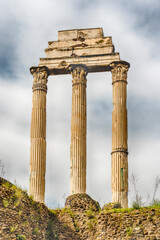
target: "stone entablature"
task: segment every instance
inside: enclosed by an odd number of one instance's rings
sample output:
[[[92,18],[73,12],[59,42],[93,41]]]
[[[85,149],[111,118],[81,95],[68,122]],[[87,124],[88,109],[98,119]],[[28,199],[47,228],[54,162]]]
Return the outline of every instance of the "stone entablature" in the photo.
[[[95,29],[80,29],[60,31],[58,33],[58,41],[49,42],[49,46],[45,49],[46,57],[44,58],[40,58],[39,66],[46,66],[49,68],[50,74],[56,75],[59,74],[69,74],[70,72],[68,68],[69,64],[86,64],[88,68],[88,72],[95,72],[110,71],[109,64],[114,61],[119,61],[120,59],[119,53],[115,52],[111,37],[104,37],[102,28],[97,28]]]

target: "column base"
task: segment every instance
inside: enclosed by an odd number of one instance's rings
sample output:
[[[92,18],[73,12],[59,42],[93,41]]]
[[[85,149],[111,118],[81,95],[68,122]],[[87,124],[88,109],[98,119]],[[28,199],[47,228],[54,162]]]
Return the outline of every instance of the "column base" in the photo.
[[[128,192],[123,191],[121,192],[112,192],[112,201],[113,203],[117,203],[122,204],[120,205],[124,208],[128,208]]]

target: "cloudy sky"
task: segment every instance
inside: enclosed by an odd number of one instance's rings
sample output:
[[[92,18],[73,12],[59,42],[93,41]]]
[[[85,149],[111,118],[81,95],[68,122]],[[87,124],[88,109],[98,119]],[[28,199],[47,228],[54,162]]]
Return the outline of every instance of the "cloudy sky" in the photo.
[[[160,0],[117,0],[113,1],[105,0],[61,0],[57,1],[51,0],[0,0],[0,7],[0,157],[5,167],[5,177],[12,182],[16,181],[21,186],[28,189],[29,177],[30,131],[32,100],[32,77],[29,71],[29,67],[38,65],[40,57],[45,57],[44,50],[48,45],[48,41],[58,40],[58,30],[81,28],[103,27],[104,36],[111,36],[117,53],[120,52],[121,59],[129,62],[131,66],[128,75],[128,132],[129,162],[129,178],[133,172],[138,178],[137,186],[140,194],[145,202],[148,194],[152,197],[154,184],[156,176],[160,174],[160,159],[159,155],[160,147],[160,49],[159,45],[160,33],[159,25],[160,19]],[[110,73],[95,73],[87,76],[87,167],[87,193],[93,198],[100,201],[101,205],[107,202],[111,202],[111,139],[112,107],[112,86]],[[46,204],[50,207],[63,206],[65,197],[69,195],[70,157],[71,96],[72,91],[70,75],[49,77],[47,100],[47,159],[46,182]],[[134,198],[133,186],[129,180],[129,201]],[[156,195],[160,198],[160,189]]]

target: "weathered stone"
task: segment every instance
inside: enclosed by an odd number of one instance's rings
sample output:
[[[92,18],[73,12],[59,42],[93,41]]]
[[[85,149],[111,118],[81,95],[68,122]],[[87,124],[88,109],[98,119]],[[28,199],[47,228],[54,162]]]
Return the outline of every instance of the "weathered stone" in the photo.
[[[73,80],[72,81],[72,105],[71,128],[71,135],[70,158],[70,194],[83,193],[87,192],[86,191],[86,119],[87,115],[86,110],[86,88],[87,82],[86,78],[87,72],[87,67],[84,65],[70,65],[70,69],[72,76]]]
[[[30,170],[30,193],[36,201],[44,202],[45,184],[46,152],[46,105],[47,79],[49,75],[68,74],[72,74],[72,106],[71,129],[70,167],[70,194],[86,193],[86,118],[87,114],[86,107],[87,103],[86,94],[86,88],[87,82],[86,77],[88,73],[93,72],[112,71],[113,97],[112,132],[112,202],[117,202],[123,207],[128,207],[128,161],[127,157],[128,153],[127,137],[127,111],[126,107],[127,79],[127,72],[129,68],[129,63],[120,60],[119,53],[116,53],[111,37],[104,37],[102,28],[91,28],[87,29],[79,29],[58,31],[58,41],[49,42],[49,47],[45,49],[46,57],[40,59],[39,66],[31,68],[31,72],[34,78],[33,83],[33,104],[32,109],[31,132]]]
[[[30,160],[30,173],[29,190],[29,194],[33,196],[34,200],[44,203],[45,185],[46,158],[46,100],[47,86],[47,82],[48,72],[46,67],[34,67],[30,69],[30,71],[34,78],[33,81],[33,97],[32,106],[31,129],[31,137]]]
[[[88,195],[84,193],[80,194],[75,194],[68,197],[67,198],[65,203],[65,207],[68,207],[75,210],[84,211],[92,209],[92,210],[97,211],[100,209],[100,206],[98,202],[94,200]]]
[[[69,64],[85,64],[88,68],[88,72],[95,72],[110,71],[109,64],[114,61],[119,61],[120,59],[119,53],[115,52],[111,37],[104,37],[102,28],[95,28],[91,29],[81,29],[58,31],[58,41],[49,42],[49,46],[45,49],[46,57],[40,59],[39,66],[47,66],[51,74],[55,75],[56,74],[69,74],[70,72],[68,68]]]
[[[113,93],[113,101],[112,124],[112,202],[117,202],[121,204],[121,206],[127,208],[128,206],[128,158],[127,160],[128,152],[128,147],[127,140],[128,136],[127,131],[127,109],[126,105],[127,97],[126,99],[127,93],[127,72],[130,65],[126,62],[120,61],[118,62],[110,63],[112,75]]]

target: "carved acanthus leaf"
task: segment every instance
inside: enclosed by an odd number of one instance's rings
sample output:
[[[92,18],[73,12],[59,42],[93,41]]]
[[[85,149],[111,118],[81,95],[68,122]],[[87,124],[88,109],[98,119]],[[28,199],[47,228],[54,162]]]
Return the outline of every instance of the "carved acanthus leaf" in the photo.
[[[117,63],[112,63],[110,64],[111,68],[112,76],[113,83],[119,81],[126,81],[127,83],[127,73],[129,68],[129,64],[125,64],[122,62],[115,62]]]
[[[79,83],[83,84],[86,84],[86,80],[87,72],[88,74],[87,68],[86,66],[78,65],[70,65],[69,68],[71,72],[73,80],[72,83],[75,84],[81,84]]]
[[[45,68],[41,67],[36,67],[38,68],[31,68],[31,74],[32,74],[34,79],[33,80],[33,84],[47,84],[48,73],[46,68],[44,67]]]

